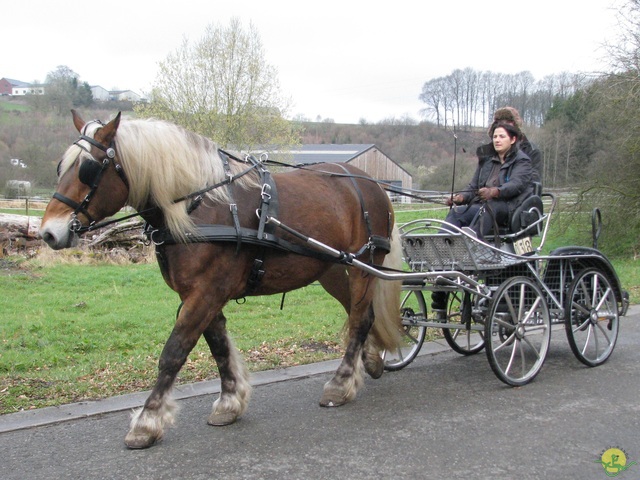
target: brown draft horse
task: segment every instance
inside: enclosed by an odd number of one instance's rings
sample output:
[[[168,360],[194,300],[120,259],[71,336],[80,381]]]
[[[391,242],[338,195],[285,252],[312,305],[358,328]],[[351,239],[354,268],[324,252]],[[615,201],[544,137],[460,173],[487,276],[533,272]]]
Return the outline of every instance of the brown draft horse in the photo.
[[[223,225],[227,232],[259,231],[265,188],[258,171],[263,166],[224,155],[213,142],[170,123],[154,120],[122,119],[119,114],[109,123],[86,122],[73,110],[73,122],[81,138],[68,148],[59,165],[57,190],[47,207],[40,229],[41,238],[53,249],[68,248],[77,242],[78,232],[86,231],[88,226],[118,212],[124,205],[131,205],[149,225],[151,239],[158,243],[156,252],[165,282],[179,295],[182,302],[174,327],[160,356],[158,379],[143,408],[135,412],[124,443],[131,448],[148,448],[162,437],[165,424],[172,423],[175,406],[170,394],[175,378],[200,336],[204,336],[220,372],[221,392],[207,421],[212,425],[232,424],[246,410],[251,390],[245,365],[227,333],[223,307],[231,299],[291,291],[317,281],[342,304],[347,313],[345,355],[333,378],[325,384],[320,402],[321,406],[338,406],[353,400],[363,381],[362,366],[375,379],[383,373],[380,351],[396,349],[400,330],[398,282],[379,279],[344,262],[330,261],[326,258],[244,241],[203,239],[199,225]],[[359,260],[395,268],[400,267],[401,251],[391,204],[384,190],[359,169],[346,165],[320,164],[273,175],[278,198],[277,219],[283,224],[337,250],[357,255]],[[299,246],[303,241],[283,230],[277,236]],[[387,240],[387,248],[371,248],[371,239],[375,236]],[[259,281],[255,281],[256,259],[262,261]],[[192,193],[204,190],[202,202]],[[174,239],[162,243],[157,238]]]

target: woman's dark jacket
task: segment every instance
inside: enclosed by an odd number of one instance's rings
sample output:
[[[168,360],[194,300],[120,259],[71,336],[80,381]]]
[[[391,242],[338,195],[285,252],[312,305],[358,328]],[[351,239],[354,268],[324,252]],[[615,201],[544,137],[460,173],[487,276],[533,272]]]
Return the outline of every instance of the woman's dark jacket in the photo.
[[[542,154],[537,145],[530,141],[524,135],[523,138],[519,143],[519,148],[531,159],[532,171],[532,182],[538,182],[542,187],[543,163]],[[492,142],[479,146],[477,150],[477,155],[479,159],[486,157],[492,157],[495,153]]]
[[[513,212],[523,201],[533,193],[532,178],[532,168],[531,159],[519,148],[513,146],[499,170],[499,195],[493,201],[505,201],[508,206],[509,213]],[[491,173],[494,162],[501,162],[494,150],[491,156],[480,154],[481,146],[478,151],[479,164],[470,183],[462,194],[464,198],[464,203],[473,203],[481,201],[476,192],[481,188],[485,187]]]

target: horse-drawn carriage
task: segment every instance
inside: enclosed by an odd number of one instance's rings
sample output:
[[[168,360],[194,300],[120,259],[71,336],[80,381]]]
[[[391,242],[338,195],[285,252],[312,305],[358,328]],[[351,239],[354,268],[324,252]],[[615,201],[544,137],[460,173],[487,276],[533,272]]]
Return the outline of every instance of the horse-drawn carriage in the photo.
[[[385,369],[400,370],[417,356],[430,328],[436,329],[453,350],[464,355],[472,355],[485,350],[491,367],[499,379],[510,385],[517,386],[530,382],[542,368],[549,346],[551,331],[564,329],[573,354],[585,365],[596,366],[606,361],[614,349],[618,333],[619,317],[624,315],[628,306],[628,293],[623,291],[613,266],[597,248],[564,247],[553,250],[547,255],[541,254],[556,200],[552,194],[545,194],[548,212],[544,214],[542,198],[533,198],[516,211],[510,228],[480,242],[471,229],[461,229],[438,220],[416,220],[401,227],[406,262],[413,272],[422,272],[424,276],[403,280],[402,320],[404,331],[404,345],[394,352],[385,352]],[[448,296],[446,312],[431,313],[424,292],[439,292]],[[599,214],[594,210],[594,237],[599,234]],[[537,247],[533,248],[531,236],[541,236]]]
[[[124,441],[129,448],[148,448],[163,436],[165,425],[172,422],[175,407],[170,394],[177,375],[199,338],[203,336],[218,366],[222,389],[207,420],[212,425],[233,424],[246,410],[251,391],[246,367],[228,334],[223,309],[229,300],[286,292],[318,281],[344,308],[347,315],[345,354],[334,376],[325,384],[319,405],[330,408],[352,401],[362,383],[362,369],[376,379],[386,370],[400,369],[415,358],[430,327],[442,330],[445,340],[458,352],[471,355],[485,348],[491,365],[500,379],[513,386],[528,383],[539,371],[545,358],[553,325],[565,325],[572,350],[588,366],[605,362],[616,344],[619,316],[625,314],[626,300],[612,265],[597,249],[567,246],[543,256],[526,240],[532,233],[546,235],[549,214],[542,214],[542,200],[527,201],[513,221],[513,233],[497,232],[494,245],[480,241],[467,231],[450,228],[437,221],[415,221],[397,230],[392,203],[379,183],[350,165],[331,164],[307,166],[271,175],[266,165],[252,157],[241,158],[220,150],[214,142],[166,122],[136,119],[120,121],[120,113],[108,123],[86,122],[73,111],[73,121],[81,137],[68,148],[58,166],[58,186],[41,222],[41,237],[55,250],[75,245],[79,234],[106,225],[102,220],[129,204],[146,221],[145,235],[154,245],[163,280],[181,297],[175,324],[162,352],[156,382],[143,408],[136,412]],[[429,318],[424,291],[447,293],[449,309],[439,319]],[[411,271],[402,270],[402,250]]]

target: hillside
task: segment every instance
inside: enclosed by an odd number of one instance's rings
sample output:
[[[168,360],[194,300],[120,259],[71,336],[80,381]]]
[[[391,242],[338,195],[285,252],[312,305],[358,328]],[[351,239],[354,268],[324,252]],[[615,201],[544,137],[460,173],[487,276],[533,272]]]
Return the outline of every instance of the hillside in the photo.
[[[414,176],[414,188],[433,190],[450,190],[454,151],[454,140],[457,146],[456,161],[457,177],[466,182],[475,163],[474,151],[477,145],[486,140],[485,131],[471,132],[458,132],[456,141],[452,132],[428,123],[408,125],[397,122],[385,122],[377,124],[304,123],[300,144],[341,144],[345,143],[374,144],[388,156],[407,170]],[[1,98],[0,103],[0,185],[4,185],[8,179],[30,180],[36,188],[51,189],[55,184],[55,167],[64,150],[73,140],[76,133],[69,117],[32,112],[23,102]],[[86,118],[108,119],[118,108],[113,109],[84,109],[81,114]],[[29,168],[18,171],[10,166],[10,158],[20,158]]]
[[[457,146],[456,157],[456,176],[459,181],[468,181],[470,170],[475,167],[475,151],[478,145],[489,140],[484,129],[457,132],[456,139],[451,131],[430,123],[422,123],[414,125],[392,124],[387,123],[358,125],[327,123],[305,123],[301,143],[306,144],[374,144],[394,161],[400,164],[414,176],[414,188],[433,190],[448,190],[451,186],[451,177],[453,169],[454,152]]]

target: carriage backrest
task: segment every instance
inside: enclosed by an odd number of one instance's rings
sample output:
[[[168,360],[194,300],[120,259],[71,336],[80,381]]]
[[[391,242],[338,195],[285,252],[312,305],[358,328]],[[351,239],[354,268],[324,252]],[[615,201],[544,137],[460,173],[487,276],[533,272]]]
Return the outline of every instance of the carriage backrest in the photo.
[[[511,218],[510,225],[510,232],[519,236],[529,236],[540,235],[542,228],[542,220],[544,216],[542,198],[537,195],[532,195],[525,200],[514,212]]]

